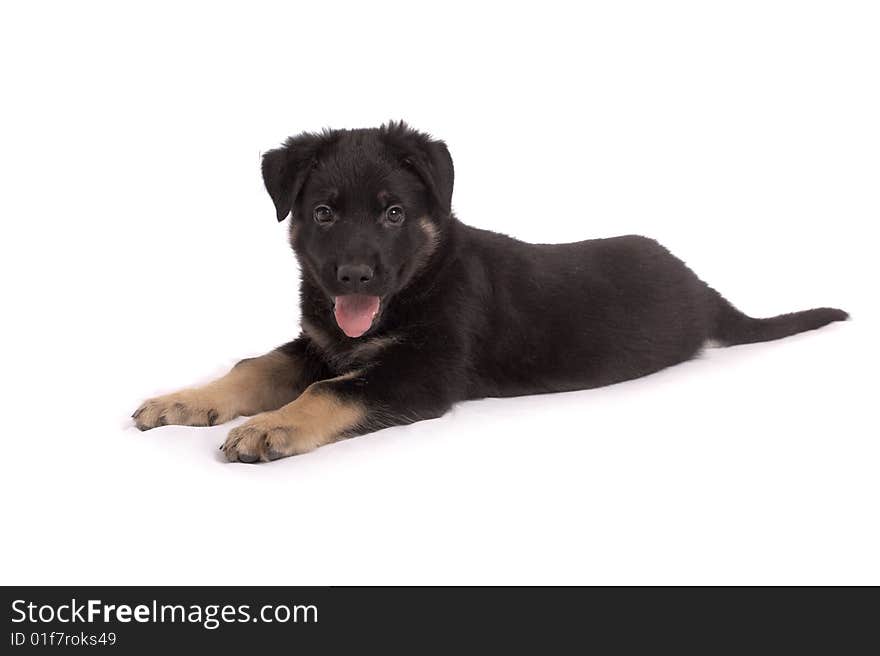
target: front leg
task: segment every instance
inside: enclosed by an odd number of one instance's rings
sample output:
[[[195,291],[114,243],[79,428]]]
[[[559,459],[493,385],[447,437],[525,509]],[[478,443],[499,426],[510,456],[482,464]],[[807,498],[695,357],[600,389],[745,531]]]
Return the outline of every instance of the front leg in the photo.
[[[320,376],[310,361],[305,340],[301,338],[262,356],[244,360],[236,364],[228,374],[210,383],[147,400],[132,416],[141,431],[169,424],[196,426],[210,426],[223,423],[241,415],[251,415],[279,408],[290,402],[311,382]]]
[[[313,383],[297,399],[277,410],[258,415],[231,431],[222,449],[229,461],[264,462],[288,456],[306,453],[326,444],[383,428],[441,416],[457,400],[454,389],[423,359],[414,357],[403,362],[398,358],[388,359],[379,364]]]

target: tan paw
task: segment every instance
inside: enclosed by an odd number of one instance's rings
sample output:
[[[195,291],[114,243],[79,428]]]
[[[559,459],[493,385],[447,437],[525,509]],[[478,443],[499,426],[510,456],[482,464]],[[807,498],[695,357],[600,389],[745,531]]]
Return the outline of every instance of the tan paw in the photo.
[[[132,416],[138,429],[143,431],[160,426],[168,425],[211,426],[231,420],[237,414],[218,399],[194,389],[180,391],[175,393],[146,400]]]
[[[310,451],[318,445],[302,437],[300,430],[284,419],[281,413],[266,412],[231,430],[224,444],[221,448],[229,462],[238,461],[248,463],[265,462]]]

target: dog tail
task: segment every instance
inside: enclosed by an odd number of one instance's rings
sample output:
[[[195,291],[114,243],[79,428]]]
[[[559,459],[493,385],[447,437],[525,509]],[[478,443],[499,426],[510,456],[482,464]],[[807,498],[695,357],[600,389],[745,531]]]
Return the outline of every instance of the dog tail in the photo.
[[[840,309],[823,307],[785,314],[769,318],[753,318],[741,312],[715,291],[717,310],[713,338],[726,346],[775,340],[803,332],[820,328],[832,322],[847,320],[850,314]]]

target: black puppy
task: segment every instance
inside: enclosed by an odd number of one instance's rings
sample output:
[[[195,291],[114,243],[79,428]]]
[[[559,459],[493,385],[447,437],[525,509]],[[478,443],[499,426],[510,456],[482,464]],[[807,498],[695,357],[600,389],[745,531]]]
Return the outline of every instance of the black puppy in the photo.
[[[469,399],[585,389],[639,377],[694,357],[709,339],[728,345],[777,339],[848,318],[844,310],[821,308],[759,320],[741,313],[658,243],[639,235],[552,245],[534,245],[461,224],[452,213],[453,163],[445,144],[397,122],[376,129],[340,130],[301,134],[263,156],[262,173],[280,222],[291,213],[290,241],[301,265],[302,334],[297,339],[261,357],[241,361],[224,377],[207,385],[149,400],[133,415],[140,430],[168,424],[213,425],[241,415],[257,415],[231,432],[222,448],[230,461],[259,462],[306,452],[339,439],[442,415],[456,402]]]

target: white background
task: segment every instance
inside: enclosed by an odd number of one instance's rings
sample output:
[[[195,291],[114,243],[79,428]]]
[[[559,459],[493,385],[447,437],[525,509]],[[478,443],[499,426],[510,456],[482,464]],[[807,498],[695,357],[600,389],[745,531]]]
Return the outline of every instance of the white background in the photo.
[[[874,3],[762,2],[726,3],[509,3],[242,3],[236,10],[221,3],[6,3],[0,16],[3,329],[2,523],[2,583],[179,584],[549,583],[568,584],[880,584],[878,501],[876,224],[880,218],[880,24]],[[217,449],[230,427],[167,427],[140,434],[127,418],[143,398],[220,375],[239,358],[258,354],[297,336],[297,267],[259,175],[260,153],[302,129],[370,126],[400,117],[448,142],[456,164],[455,210],[463,221],[532,241],[557,242],[628,233],[645,233],[663,242],[742,309],[757,316],[830,304],[848,309],[854,320],[778,342],[718,350],[654,376],[596,391],[462,404],[442,419],[385,431],[263,466],[225,464]]]

